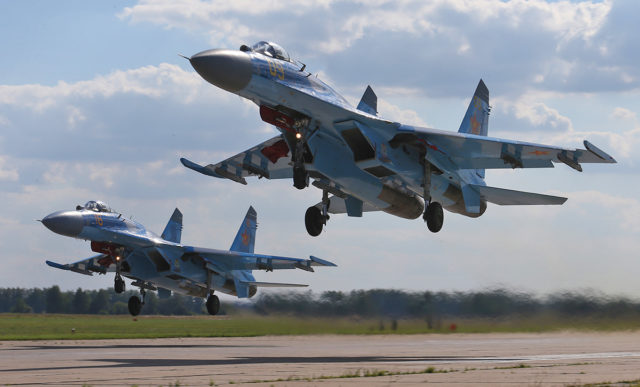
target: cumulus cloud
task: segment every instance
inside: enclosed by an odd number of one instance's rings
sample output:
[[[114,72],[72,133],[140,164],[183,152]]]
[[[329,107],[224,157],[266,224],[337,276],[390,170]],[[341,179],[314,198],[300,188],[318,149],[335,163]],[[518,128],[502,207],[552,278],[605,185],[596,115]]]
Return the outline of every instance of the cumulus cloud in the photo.
[[[7,165],[6,157],[0,156],[0,181],[17,181],[19,176],[18,169],[14,168]]]
[[[637,114],[634,112],[628,109],[621,107],[615,107],[611,114],[611,117],[616,118],[627,120],[637,121]]]
[[[637,46],[638,25],[626,20],[640,8],[636,2],[591,1],[569,2],[477,0],[397,1],[334,1],[234,2],[226,3],[197,0],[181,0],[176,2],[162,1],[142,1],[121,11],[120,19],[134,23],[150,23],[169,28],[177,28],[210,37],[212,46],[233,46],[263,39],[276,40],[304,58],[310,69],[327,70],[341,83],[374,81],[378,84],[398,86],[419,86],[428,95],[462,95],[467,81],[481,77],[494,78],[505,85],[564,91],[627,90],[637,89],[640,84],[640,74],[635,61],[629,61],[629,50]],[[299,23],[279,23],[275,30],[273,21],[294,19]],[[362,79],[352,79],[355,68]],[[299,33],[298,25],[304,25],[304,33]]]

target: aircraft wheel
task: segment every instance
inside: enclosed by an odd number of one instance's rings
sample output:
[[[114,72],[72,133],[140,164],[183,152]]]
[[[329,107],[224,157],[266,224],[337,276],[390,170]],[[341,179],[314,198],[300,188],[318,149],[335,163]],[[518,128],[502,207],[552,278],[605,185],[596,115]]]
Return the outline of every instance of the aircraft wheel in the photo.
[[[306,188],[309,184],[309,177],[307,172],[304,167],[293,167],[293,175],[294,187],[295,187],[300,190]]]
[[[131,296],[128,302],[128,307],[129,311],[132,316],[137,316],[141,311],[142,307],[142,303],[139,297],[135,296]]]
[[[212,315],[216,315],[219,311],[220,307],[220,303],[219,298],[215,295],[210,295],[206,301],[206,305],[208,313]]]
[[[313,206],[307,209],[305,216],[305,224],[308,234],[315,237],[319,235],[322,231],[324,222],[323,221],[322,212],[317,207]]]
[[[115,293],[119,294],[124,292],[125,290],[125,282],[118,274],[115,279],[114,285],[114,289]]]
[[[423,216],[424,221],[426,222],[428,227],[431,232],[436,233],[441,230],[443,224],[444,216],[443,210],[441,204],[437,202],[431,202],[427,207]]]

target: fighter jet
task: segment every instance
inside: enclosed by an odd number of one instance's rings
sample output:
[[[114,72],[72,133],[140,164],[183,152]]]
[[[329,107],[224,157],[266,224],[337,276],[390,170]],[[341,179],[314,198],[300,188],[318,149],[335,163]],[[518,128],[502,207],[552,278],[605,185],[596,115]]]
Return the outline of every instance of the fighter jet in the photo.
[[[100,254],[71,264],[63,264],[47,261],[48,266],[87,275],[115,272],[114,290],[117,294],[126,291],[123,276],[134,280],[131,285],[140,288],[142,298],[133,295],[128,301],[129,312],[134,316],[139,314],[144,303],[147,290],[157,291],[161,297],[170,295],[171,291],[187,295],[206,298],[206,308],[211,315],[217,314],[220,307],[219,298],[214,294],[215,290],[242,298],[255,296],[258,287],[304,287],[308,285],[281,283],[257,282],[252,274],[252,270],[300,269],[313,272],[315,266],[337,266],[333,263],[311,256],[309,260],[268,255],[254,254],[257,223],[257,212],[250,206],[229,251],[200,248],[181,244],[183,214],[176,208],[161,235],[157,236],[139,223],[124,217],[101,201],[89,201],[83,206],[77,206],[76,210],[54,212],[40,221],[50,230],[61,235],[91,241],[91,250]]]
[[[311,179],[314,186],[322,190],[322,201],[306,210],[305,223],[308,233],[313,236],[319,235],[331,214],[344,213],[360,218],[365,211],[382,211],[410,220],[422,216],[431,232],[440,232],[443,222],[443,209],[470,217],[479,217],[486,211],[487,202],[499,205],[561,205],[567,198],[487,186],[485,182],[485,170],[505,168],[552,168],[554,163],[562,163],[580,172],[584,163],[616,163],[612,157],[586,140],[583,149],[567,148],[488,137],[489,91],[484,82],[480,80],[457,132],[417,127],[383,119],[377,112],[377,96],[369,85],[355,108],[329,86],[307,71],[306,65],[292,60],[286,51],[277,44],[263,41],[249,47],[244,45],[238,50],[216,49],[203,51],[188,58],[192,66],[205,80],[222,89],[248,99],[258,105],[261,119],[277,128],[280,134],[221,162],[204,166],[183,158],[181,162],[187,167],[203,174],[246,184],[245,176],[255,176],[271,179],[293,179],[293,185],[300,190],[307,187]]]

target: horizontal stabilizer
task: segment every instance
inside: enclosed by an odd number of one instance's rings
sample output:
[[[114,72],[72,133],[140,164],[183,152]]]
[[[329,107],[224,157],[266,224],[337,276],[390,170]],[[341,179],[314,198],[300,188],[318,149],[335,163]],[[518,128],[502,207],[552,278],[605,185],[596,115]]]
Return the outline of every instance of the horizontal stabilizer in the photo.
[[[248,286],[265,287],[308,287],[308,285],[304,284],[281,283],[262,282],[252,281],[242,281],[241,283]]]
[[[310,256],[310,261],[312,261],[312,265],[317,266],[327,266],[336,267],[337,265],[329,261],[325,260],[319,258],[314,256]]]
[[[499,188],[486,186],[474,185],[468,185],[477,191],[483,199],[494,204],[501,205],[561,205],[566,202],[567,198],[547,195]]]

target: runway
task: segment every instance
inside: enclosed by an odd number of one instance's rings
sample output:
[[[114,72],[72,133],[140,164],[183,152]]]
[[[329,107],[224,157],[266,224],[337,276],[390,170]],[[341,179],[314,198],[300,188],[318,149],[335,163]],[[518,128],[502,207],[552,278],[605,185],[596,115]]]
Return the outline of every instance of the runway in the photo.
[[[406,386],[434,383],[441,385],[480,385],[559,386],[640,380],[640,332],[596,333],[561,332],[538,334],[483,334],[335,336],[280,336],[245,338],[195,338],[139,340],[59,341],[0,342],[0,385],[90,386],[158,386],[162,385],[199,386],[219,385],[284,386],[342,385],[383,386],[394,384]],[[365,373],[387,375],[365,378]]]

